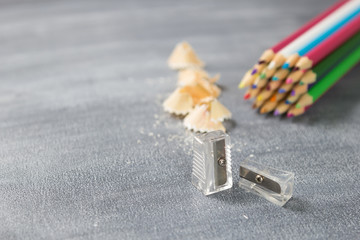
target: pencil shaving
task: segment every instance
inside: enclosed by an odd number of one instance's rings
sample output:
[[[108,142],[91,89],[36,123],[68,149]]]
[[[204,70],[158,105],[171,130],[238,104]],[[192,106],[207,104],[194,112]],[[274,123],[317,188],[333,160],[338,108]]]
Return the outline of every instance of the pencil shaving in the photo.
[[[201,68],[205,66],[204,62],[200,60],[193,49],[188,42],[182,42],[178,44],[177,44],[175,48],[170,56],[168,60],[168,66],[172,69],[177,70],[187,68]]]
[[[211,83],[204,79],[197,79],[197,83],[200,85],[210,93],[211,95],[212,96],[216,98],[221,94],[221,89],[216,85]]]
[[[180,86],[192,85],[197,83],[199,79],[204,79],[211,83],[214,83],[218,81],[220,77],[220,74],[216,74],[215,76],[211,78],[207,72],[205,70],[201,69],[195,69],[189,68],[191,69],[184,69],[179,71],[178,76],[178,80],[177,85]]]
[[[199,127],[200,126],[200,122],[204,119],[206,111],[207,111],[207,106],[203,104],[204,105],[197,105],[185,118],[183,124],[184,122],[184,125],[187,129],[196,131]]]
[[[180,86],[192,85],[196,83],[197,79],[199,79],[203,78],[208,79],[209,77],[208,73],[202,69],[182,69],[184,70],[180,70],[178,74],[178,80],[177,85]]]
[[[218,130],[227,131],[221,122],[212,121],[210,115],[207,104],[203,104],[201,105],[197,105],[189,114],[184,120],[184,125],[187,129],[192,130],[196,132],[205,132]]]
[[[212,121],[209,112],[206,112],[204,120],[202,123],[202,125],[200,126],[198,131],[203,132],[208,132],[212,131],[221,130],[225,132],[226,130],[222,122],[218,121]]]
[[[205,88],[201,85],[199,84],[197,84],[193,86],[186,86],[182,88],[180,88],[180,92],[182,93],[186,93],[190,95],[193,101],[193,104],[196,105],[203,99],[209,97],[213,97],[213,95],[209,90]]]
[[[189,76],[189,78],[181,78],[181,85],[186,86],[194,86],[199,85],[212,95],[212,96],[217,97],[220,95],[221,91],[221,89],[211,82],[202,76],[204,76],[204,73],[202,72],[198,72],[200,73],[193,75],[190,79],[190,77],[188,73],[184,73]]]
[[[185,115],[189,113],[192,110],[193,106],[193,100],[190,94],[186,92],[181,92],[181,89],[177,89],[164,101],[163,106],[164,110],[167,112],[178,115]]]
[[[225,120],[226,119],[230,119],[232,115],[230,111],[216,99],[214,99],[210,104],[210,117],[212,121],[216,122],[220,121],[221,122]]]

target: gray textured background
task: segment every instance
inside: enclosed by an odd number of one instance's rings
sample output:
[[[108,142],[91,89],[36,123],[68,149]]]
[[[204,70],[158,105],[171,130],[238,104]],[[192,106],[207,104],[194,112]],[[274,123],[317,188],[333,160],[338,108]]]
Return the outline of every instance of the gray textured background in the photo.
[[[93,1],[49,1],[1,0],[0,8],[0,239],[222,239],[226,238],[241,239],[354,239],[360,235],[359,223],[360,95],[359,66],[355,69],[302,117],[290,119],[262,116],[251,110],[250,103],[242,100],[243,91],[237,89],[240,78],[262,51],[293,31],[335,1],[287,1],[283,0],[221,1]],[[233,171],[236,184],[240,161],[250,154],[255,154],[262,163],[295,172],[296,180],[294,196],[285,207],[280,208],[256,196],[243,192],[235,183],[233,189],[206,198],[190,184],[192,134],[184,129],[179,119],[175,119],[162,111],[161,103],[175,87],[176,74],[167,68],[166,60],[175,44],[182,40],[188,40],[206,63],[208,72],[223,74],[220,83],[224,90],[220,99],[233,113],[233,121],[227,124],[233,143]]]

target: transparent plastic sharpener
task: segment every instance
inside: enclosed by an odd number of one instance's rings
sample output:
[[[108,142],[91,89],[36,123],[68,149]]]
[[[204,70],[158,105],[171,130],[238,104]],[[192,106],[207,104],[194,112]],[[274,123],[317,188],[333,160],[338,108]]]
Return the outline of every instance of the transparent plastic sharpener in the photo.
[[[208,195],[231,188],[233,183],[231,169],[231,154],[230,137],[222,131],[214,131],[208,133],[195,136],[193,142],[193,149],[194,153],[192,172],[192,184],[206,195]]]
[[[282,206],[292,197],[294,185],[294,173],[280,170],[264,166],[252,160],[256,158],[252,155],[240,164],[240,177],[239,186],[247,191],[258,195],[277,205]]]

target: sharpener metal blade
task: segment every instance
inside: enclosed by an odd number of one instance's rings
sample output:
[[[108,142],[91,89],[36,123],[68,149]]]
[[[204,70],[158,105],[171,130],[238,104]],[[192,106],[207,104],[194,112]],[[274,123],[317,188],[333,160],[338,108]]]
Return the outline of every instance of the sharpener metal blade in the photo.
[[[240,177],[241,177],[249,181],[259,185],[267,189],[279,194],[281,193],[281,189],[280,184],[258,173],[252,171],[248,169],[241,166],[240,167]]]
[[[223,140],[216,141],[213,143],[214,161],[214,173],[215,185],[220,186],[220,185],[224,185],[227,181],[227,176],[226,167],[227,163],[225,147],[225,139],[221,139]]]

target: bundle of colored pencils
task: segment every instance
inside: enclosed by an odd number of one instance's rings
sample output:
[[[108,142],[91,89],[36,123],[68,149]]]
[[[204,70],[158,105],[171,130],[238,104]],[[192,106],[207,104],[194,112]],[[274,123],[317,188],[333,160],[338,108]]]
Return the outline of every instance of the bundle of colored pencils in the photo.
[[[261,114],[272,112],[276,115],[285,114],[289,117],[297,116],[302,114],[330,88],[360,61],[360,0],[343,0],[338,2],[311,20],[295,32],[280,42],[263,53],[256,64],[245,75],[239,85],[239,88],[249,87],[243,98],[248,99],[255,98],[253,108],[260,109]]]

